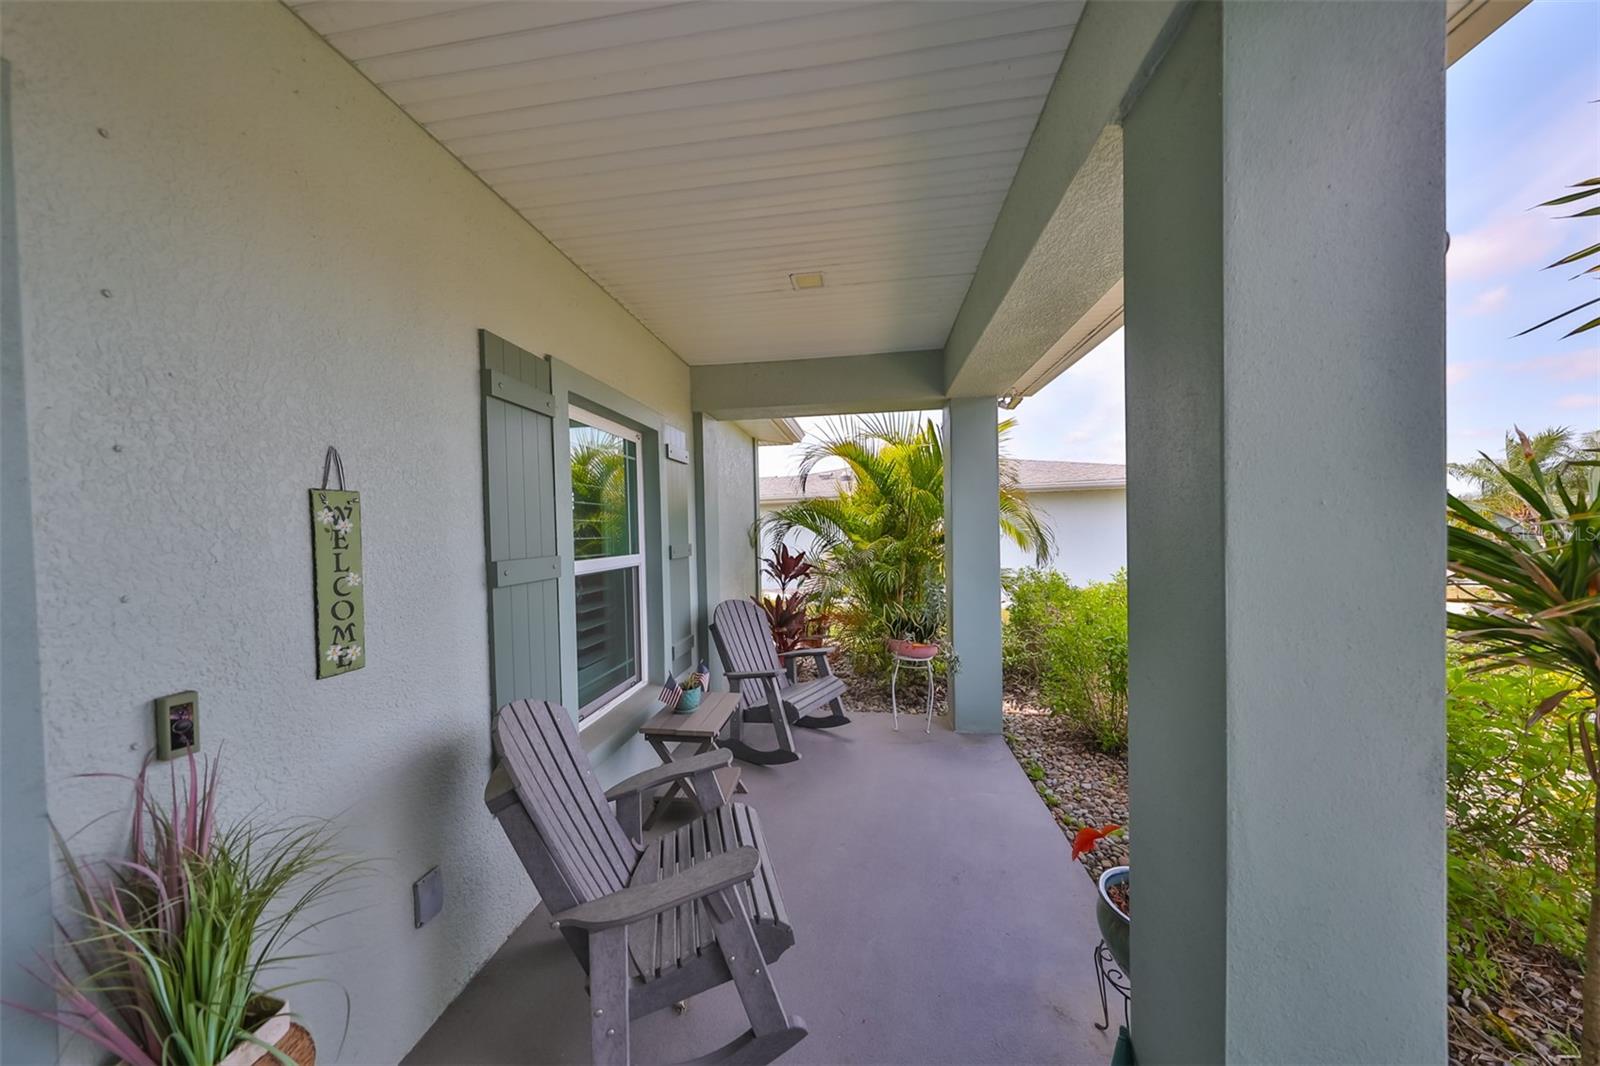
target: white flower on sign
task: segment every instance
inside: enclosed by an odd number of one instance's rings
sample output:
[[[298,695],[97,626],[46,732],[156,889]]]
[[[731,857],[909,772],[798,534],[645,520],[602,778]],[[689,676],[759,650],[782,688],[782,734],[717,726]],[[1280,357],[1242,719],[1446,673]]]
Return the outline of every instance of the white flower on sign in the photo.
[[[362,579],[359,572],[351,572],[343,576],[346,582],[349,587],[360,587]]]
[[[352,662],[361,656],[363,647],[359,644],[352,644],[345,648],[347,656],[346,662]]]
[[[341,645],[336,643],[329,646],[326,655],[326,659],[330,662],[339,662],[345,653],[345,648]]]
[[[336,513],[330,508],[324,507],[316,516],[321,525],[325,527],[331,527],[337,519]]]
[[[347,518],[340,518],[332,527],[334,531],[340,534],[349,534],[353,527],[351,520]]]

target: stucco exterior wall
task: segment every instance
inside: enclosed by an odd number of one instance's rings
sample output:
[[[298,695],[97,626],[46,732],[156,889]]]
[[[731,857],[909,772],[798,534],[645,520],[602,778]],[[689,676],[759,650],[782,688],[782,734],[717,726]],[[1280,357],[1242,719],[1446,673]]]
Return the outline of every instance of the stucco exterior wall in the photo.
[[[74,774],[135,771],[151,742],[150,699],[179,689],[199,689],[204,751],[223,754],[227,811],[342,816],[347,848],[382,861],[361,895],[364,909],[328,928],[315,947],[333,952],[299,970],[330,978],[353,998],[349,1034],[341,1050],[342,996],[317,985],[294,994],[328,1062],[395,1062],[535,902],[526,877],[479,797],[490,764],[477,329],[485,327],[533,351],[553,353],[687,426],[690,421],[688,368],[280,5],[274,3],[6,4],[4,54],[12,65],[18,262],[28,401],[40,661],[50,814],[68,832],[123,802],[124,786]],[[367,668],[347,676],[314,681],[306,489],[318,482],[325,446],[339,447],[353,487],[363,491]],[[410,882],[437,864],[447,885],[444,913],[423,929],[412,928]],[[87,850],[113,842],[126,830],[119,817],[78,838]],[[78,1043],[68,1059],[95,1057]]]
[[[1438,506],[1444,487],[1444,27],[1438,4],[1201,4],[1195,5],[1125,121],[1127,439],[1130,494],[1130,817],[1141,904],[1130,947],[1140,969],[1133,1035],[1140,1062],[1441,1062],[1447,1058],[1445,902],[1444,527]]]
[[[1028,494],[1031,505],[1055,537],[1056,551],[1046,568],[1063,574],[1076,584],[1107,580],[1127,563],[1126,492],[1121,488],[1101,490],[1038,492]],[[1035,557],[1002,536],[1001,543],[1001,567],[1007,569],[1035,566]]]
[[[710,577],[708,610],[725,599],[746,597],[755,592],[756,554],[750,540],[750,530],[755,518],[756,468],[755,451],[750,437],[730,423],[708,421],[707,448],[707,495],[715,494],[714,506],[707,510],[718,518],[714,531],[708,529],[708,536],[715,536],[718,550],[716,571]]]

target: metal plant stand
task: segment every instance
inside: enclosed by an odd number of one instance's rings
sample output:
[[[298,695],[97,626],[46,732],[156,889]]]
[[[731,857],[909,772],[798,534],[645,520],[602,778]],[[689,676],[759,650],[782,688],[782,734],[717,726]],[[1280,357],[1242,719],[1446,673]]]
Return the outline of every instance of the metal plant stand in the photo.
[[[902,665],[912,668],[921,668],[926,672],[927,686],[926,715],[925,733],[931,733],[931,723],[934,707],[934,681],[933,658],[916,658],[893,654],[894,665],[891,681],[891,701],[893,729],[898,732],[898,708],[896,690],[898,672]]]
[[[1128,978],[1116,961],[1105,941],[1101,940],[1095,948],[1094,959],[1102,1008],[1102,1023],[1094,1023],[1096,1028],[1105,1031],[1109,1029],[1108,988],[1115,991],[1122,999],[1125,1026],[1129,1025],[1130,986]]]

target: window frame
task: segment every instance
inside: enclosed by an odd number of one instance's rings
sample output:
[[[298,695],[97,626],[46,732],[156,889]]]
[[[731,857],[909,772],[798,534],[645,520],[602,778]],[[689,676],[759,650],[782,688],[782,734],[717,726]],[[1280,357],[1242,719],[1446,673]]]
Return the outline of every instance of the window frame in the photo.
[[[574,421],[634,443],[634,552],[626,555],[606,556],[583,559],[573,558],[574,592],[578,578],[591,574],[630,569],[634,571],[634,594],[635,675],[585,704],[580,704],[576,711],[579,723],[586,724],[643,689],[648,683],[646,661],[648,648],[649,620],[645,546],[645,518],[644,435],[638,430],[605,417],[575,402],[569,402],[567,416],[569,435]],[[577,603],[575,594],[571,610],[573,628],[576,632]],[[569,531],[575,526],[576,514],[568,514]]]

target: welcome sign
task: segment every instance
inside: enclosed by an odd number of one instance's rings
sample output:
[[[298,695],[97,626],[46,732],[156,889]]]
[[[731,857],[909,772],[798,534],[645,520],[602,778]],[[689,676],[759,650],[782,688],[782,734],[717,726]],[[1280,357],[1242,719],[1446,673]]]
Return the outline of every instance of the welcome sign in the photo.
[[[358,492],[325,489],[310,489],[314,592],[317,646],[317,677],[321,679],[353,671],[365,665],[360,501]]]

